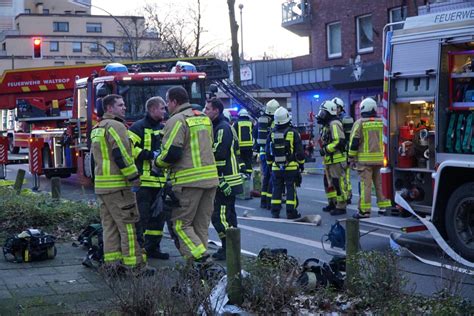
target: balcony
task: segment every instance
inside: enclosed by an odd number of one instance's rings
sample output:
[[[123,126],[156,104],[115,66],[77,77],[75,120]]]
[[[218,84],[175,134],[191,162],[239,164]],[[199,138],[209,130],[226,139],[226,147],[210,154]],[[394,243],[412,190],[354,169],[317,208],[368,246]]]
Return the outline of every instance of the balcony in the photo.
[[[311,11],[310,0],[290,0],[282,3],[282,26],[288,30],[300,36],[309,36],[311,29]]]

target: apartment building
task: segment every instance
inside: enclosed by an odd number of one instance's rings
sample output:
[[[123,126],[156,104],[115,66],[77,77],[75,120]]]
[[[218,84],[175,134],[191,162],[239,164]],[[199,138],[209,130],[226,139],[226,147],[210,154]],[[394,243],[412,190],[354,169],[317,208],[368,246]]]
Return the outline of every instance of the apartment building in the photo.
[[[81,5],[65,0],[45,0],[41,1],[29,0],[0,0],[0,53],[0,73],[7,69],[84,64],[113,61],[147,58],[156,47],[157,41],[146,32],[144,18],[140,16],[90,15],[90,1],[81,0]],[[42,58],[37,59],[33,58],[33,38],[40,38]]]

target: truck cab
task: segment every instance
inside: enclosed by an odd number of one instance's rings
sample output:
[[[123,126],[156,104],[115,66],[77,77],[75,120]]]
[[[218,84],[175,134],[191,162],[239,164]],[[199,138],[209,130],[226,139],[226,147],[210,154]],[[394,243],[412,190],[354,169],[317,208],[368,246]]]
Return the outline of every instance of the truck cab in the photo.
[[[117,94],[123,97],[126,107],[126,120],[131,123],[142,118],[146,112],[145,105],[148,99],[155,96],[160,96],[165,100],[167,89],[177,85],[183,86],[187,91],[190,97],[190,103],[197,108],[201,108],[205,104],[206,96],[205,86],[207,77],[205,73],[199,72],[189,63],[185,63],[185,67],[176,67],[170,72],[158,72],[130,73],[125,66],[118,64],[109,65],[97,75],[76,80],[76,86],[74,94],[73,119],[71,121],[70,134],[74,140],[74,148],[76,152],[78,172],[89,178],[93,178],[93,163],[90,151],[90,132],[93,127],[101,118],[101,99],[109,94]]]

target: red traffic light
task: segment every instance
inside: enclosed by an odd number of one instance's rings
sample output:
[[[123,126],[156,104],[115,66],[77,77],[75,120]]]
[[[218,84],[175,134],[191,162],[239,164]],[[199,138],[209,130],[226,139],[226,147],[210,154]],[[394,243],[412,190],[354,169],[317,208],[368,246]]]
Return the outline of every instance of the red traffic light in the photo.
[[[34,38],[33,41],[33,59],[38,59],[42,58],[42,42],[41,38]]]

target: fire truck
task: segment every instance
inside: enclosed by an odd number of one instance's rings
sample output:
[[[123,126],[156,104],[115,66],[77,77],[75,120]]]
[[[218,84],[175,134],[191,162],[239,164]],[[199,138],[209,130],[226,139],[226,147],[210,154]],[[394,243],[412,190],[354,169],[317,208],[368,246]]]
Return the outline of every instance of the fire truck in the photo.
[[[393,200],[397,206],[399,216],[384,216],[361,220],[361,225],[398,228],[405,233],[428,230],[441,248],[453,259],[469,267],[474,267],[474,78],[474,7],[407,18],[402,29],[390,31],[393,24],[387,25],[383,33],[385,37],[384,56],[385,69],[384,80],[384,124],[385,168],[381,169],[384,194]]]

